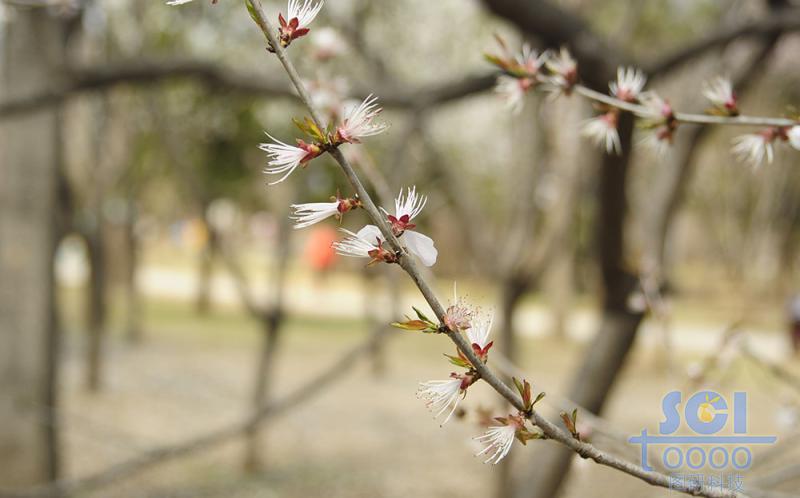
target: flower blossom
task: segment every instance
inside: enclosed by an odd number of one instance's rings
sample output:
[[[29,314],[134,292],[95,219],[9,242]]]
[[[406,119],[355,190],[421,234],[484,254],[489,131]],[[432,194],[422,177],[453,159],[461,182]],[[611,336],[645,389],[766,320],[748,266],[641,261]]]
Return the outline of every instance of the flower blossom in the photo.
[[[548,77],[547,81],[563,93],[567,95],[571,93],[572,87],[578,82],[577,63],[572,57],[566,47],[562,47],[556,56],[550,53],[546,60],[545,65],[552,74]]]
[[[494,90],[505,102],[507,109],[514,114],[518,114],[524,108],[524,98],[533,85],[533,80],[526,77],[522,78],[518,78],[506,75],[502,75],[498,77]]]
[[[734,116],[738,115],[737,98],[730,80],[720,77],[718,77],[713,80],[704,84],[703,94],[714,106],[713,112],[730,116]]]
[[[502,425],[496,425],[490,426],[484,434],[474,439],[487,446],[474,456],[478,456],[492,452],[483,463],[489,463],[496,464],[508,454],[511,448],[519,430],[524,430],[524,421],[519,416],[510,416],[506,418],[495,418]]]
[[[800,124],[792,127],[786,132],[788,140],[791,146],[795,149],[800,150]]]
[[[748,162],[754,167],[758,166],[763,162],[765,158],[768,163],[772,163],[774,155],[773,141],[776,137],[775,129],[769,128],[757,133],[742,135],[734,138],[732,152],[742,160]]]
[[[644,105],[645,111],[636,114],[644,119],[642,127],[651,131],[642,142],[655,150],[657,154],[662,155],[672,143],[677,124],[672,107],[667,100],[663,99],[654,91],[640,93],[639,101]]]
[[[313,50],[312,56],[319,61],[326,61],[336,57],[344,53],[347,48],[347,44],[340,34],[333,28],[329,27],[325,27],[314,31],[310,39]]]
[[[345,229],[340,230],[349,236],[341,241],[333,243],[333,247],[338,254],[345,256],[365,258],[370,258],[369,266],[379,262],[393,263],[397,261],[397,255],[393,252],[384,248],[383,245],[384,240],[378,228],[372,225],[367,225],[356,233],[350,231]]]
[[[450,379],[446,380],[434,380],[420,383],[417,393],[417,397],[426,400],[427,407],[434,412],[434,419],[439,418],[449,407],[449,412],[441,424],[442,426],[447,423],[455,411],[459,403],[466,395],[467,388],[477,380],[474,376],[467,374],[460,374],[452,373]]]
[[[279,180],[269,183],[270,186],[284,181],[298,166],[307,164],[308,162],[322,153],[322,149],[316,144],[309,144],[300,139],[297,140],[297,146],[292,146],[282,142],[268,134],[266,135],[276,143],[264,143],[259,146],[260,149],[266,152],[270,158],[268,166],[264,171],[268,174],[284,174]]]
[[[467,338],[472,347],[474,352],[483,362],[487,361],[488,353],[493,344],[493,341],[489,341],[489,337],[493,323],[494,313],[492,312],[487,314],[477,314],[473,317],[469,328],[467,331]]]
[[[370,94],[363,102],[358,105],[351,105],[345,110],[343,119],[340,125],[337,127],[334,139],[336,143],[360,143],[362,138],[379,134],[388,128],[388,124],[373,121],[383,109],[377,106],[377,98]]]
[[[453,302],[446,310],[443,320],[444,323],[451,331],[456,332],[460,330],[466,330],[470,328],[473,316],[473,309],[466,304],[463,299],[459,300],[457,293],[457,287],[454,282]]]
[[[315,18],[324,4],[324,0],[321,0],[315,4],[315,0],[289,0],[287,8],[287,14],[288,20],[284,18],[282,12],[279,16],[280,28],[279,26],[281,46],[285,48],[294,40],[306,35],[310,30],[309,25]]]
[[[615,152],[621,154],[621,144],[617,128],[618,114],[613,110],[606,113],[583,122],[581,133],[598,146],[603,146],[608,154]]]
[[[646,75],[641,70],[631,67],[626,68],[620,67],[617,70],[617,80],[609,84],[609,88],[612,94],[617,98],[626,102],[633,102],[637,101],[646,83],[647,79]]]
[[[301,229],[317,223],[333,216],[340,220],[344,213],[361,206],[361,202],[357,197],[351,198],[339,198],[338,196],[330,202],[325,202],[298,204],[294,204],[290,206],[294,211],[291,218],[296,222],[295,229]]]
[[[417,226],[411,222],[423,209],[427,201],[425,196],[417,195],[415,187],[409,187],[405,193],[401,192],[395,200],[395,211],[393,215],[382,209],[386,215],[394,234],[406,247],[412,253],[427,267],[433,266],[437,260],[438,252],[432,239],[413,230]]]

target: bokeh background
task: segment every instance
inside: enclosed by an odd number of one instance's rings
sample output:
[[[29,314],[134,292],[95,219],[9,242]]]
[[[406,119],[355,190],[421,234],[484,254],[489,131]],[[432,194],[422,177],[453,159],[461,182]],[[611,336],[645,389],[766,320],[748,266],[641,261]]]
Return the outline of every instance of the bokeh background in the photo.
[[[387,325],[425,303],[398,268],[335,256],[329,243],[339,237],[334,220],[301,231],[291,228],[289,205],[352,193],[334,162],[323,156],[278,185],[267,187],[264,131],[287,143],[300,135],[290,120],[305,113],[241,1],[226,0],[169,7],[159,0],[0,1],[0,290],[0,496],[182,497],[665,496],[670,492],[556,450],[555,442],[516,445],[505,463],[493,467],[472,456],[488,415],[505,415],[508,409],[484,384],[472,387],[456,418],[441,429],[415,393],[419,381],[447,378],[453,346],[444,338],[396,330]],[[742,481],[752,496],[789,496],[798,489],[797,445],[800,414],[800,367],[791,338],[791,297],[800,291],[800,152],[779,146],[773,163],[752,169],[730,155],[730,140],[747,129],[681,126],[671,151],[662,156],[641,145],[644,131],[623,132],[624,155],[607,157],[579,134],[580,125],[594,110],[582,99],[529,94],[521,114],[512,114],[492,89],[496,76],[482,54],[498,50],[494,36],[501,35],[514,50],[526,41],[538,50],[569,46],[585,83],[602,91],[620,64],[638,65],[676,109],[703,112],[702,82],[720,74],[733,79],[745,114],[784,117],[799,101],[800,7],[790,0],[549,0],[327,0],[309,35],[296,41],[289,50],[320,106],[334,106],[375,93],[391,129],[346,150],[384,207],[402,187],[415,186],[429,198],[418,228],[435,239],[440,258],[431,271],[441,296],[458,295],[495,314],[493,365],[505,376],[525,377],[547,395],[541,409],[551,417],[578,404],[583,436],[614,453],[638,462],[638,450],[625,440],[661,422],[660,399],[670,390],[747,391],[751,433],[779,435],[776,446],[754,449],[754,464]],[[359,211],[346,214],[341,226],[355,231],[368,221]],[[285,4],[264,0],[275,18]]]

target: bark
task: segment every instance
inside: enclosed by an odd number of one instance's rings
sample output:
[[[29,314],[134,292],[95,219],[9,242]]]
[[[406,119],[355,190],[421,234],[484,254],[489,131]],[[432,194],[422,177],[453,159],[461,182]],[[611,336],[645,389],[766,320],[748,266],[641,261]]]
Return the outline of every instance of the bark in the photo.
[[[0,344],[0,424],[0,485],[9,488],[25,487],[55,478],[58,472],[57,431],[55,400],[57,382],[57,335],[55,317],[53,258],[56,240],[57,181],[61,155],[59,109],[51,108],[26,115],[15,122],[0,125],[0,163],[3,179],[0,183]],[[5,25],[0,66],[0,93],[3,99],[19,98],[31,93],[41,92],[58,83],[60,76],[58,66],[64,56],[64,34],[62,22],[46,13],[45,9],[17,9],[13,22]]]
[[[140,344],[144,339],[144,334],[142,326],[142,318],[143,308],[141,296],[136,281],[141,249],[140,242],[136,233],[137,207],[134,199],[130,199],[123,228],[127,255],[127,265],[125,277],[126,311],[126,339],[133,344]]]
[[[102,389],[103,355],[106,339],[107,297],[106,286],[107,280],[105,254],[105,236],[102,224],[101,214],[98,209],[95,213],[95,226],[86,234],[87,250],[90,270],[87,306],[87,327],[88,333],[86,379],[86,388],[91,392],[98,392]]]
[[[203,220],[208,236],[206,243],[200,255],[198,265],[198,284],[196,300],[196,309],[199,314],[203,315],[209,313],[211,306],[211,281],[213,277],[213,268],[219,249],[220,242],[216,231],[212,228],[210,223],[206,216],[208,203],[201,203]]]
[[[641,321],[641,315],[628,311],[627,300],[636,282],[635,277],[629,274],[624,265],[624,251],[626,208],[626,188],[633,121],[630,116],[625,115],[620,121],[619,130],[624,150],[621,156],[605,156],[600,172],[599,199],[599,212],[597,222],[597,242],[604,294],[603,312],[600,327],[581,362],[581,366],[571,382],[567,398],[596,415],[601,412],[615,381],[624,365]],[[521,490],[523,496],[548,498],[556,496],[568,474],[572,453],[561,446],[543,445],[537,453],[529,476],[528,485]]]

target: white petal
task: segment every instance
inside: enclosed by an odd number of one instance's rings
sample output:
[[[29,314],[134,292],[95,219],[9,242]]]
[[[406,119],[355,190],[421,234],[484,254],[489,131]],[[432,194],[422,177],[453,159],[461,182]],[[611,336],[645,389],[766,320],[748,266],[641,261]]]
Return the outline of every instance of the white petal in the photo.
[[[788,132],[789,141],[792,147],[800,151],[800,125],[792,127]]]
[[[438,252],[434,245],[434,241],[427,236],[414,231],[406,230],[402,236],[402,241],[411,253],[415,255],[426,267],[430,267],[434,265],[437,259]]]
[[[374,225],[365,225],[356,235],[357,237],[374,244],[376,243],[376,238],[382,241],[385,240],[378,227]]]

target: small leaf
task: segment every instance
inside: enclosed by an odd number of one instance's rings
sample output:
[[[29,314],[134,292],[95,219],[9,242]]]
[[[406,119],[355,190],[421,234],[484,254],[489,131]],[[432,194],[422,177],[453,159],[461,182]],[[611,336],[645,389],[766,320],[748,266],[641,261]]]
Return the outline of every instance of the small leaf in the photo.
[[[445,355],[453,365],[464,368],[471,368],[472,366],[468,361],[464,359],[457,356],[454,356],[445,354]]]
[[[410,320],[403,322],[395,322],[391,323],[391,326],[404,330],[421,331],[425,330],[429,328],[428,324],[419,320]]]
[[[412,308],[415,312],[418,318],[429,323],[432,323],[430,319],[423,313],[417,308],[412,306]]]
[[[531,408],[533,406],[546,396],[546,393],[544,392],[540,392],[535,399],[531,404]]]

